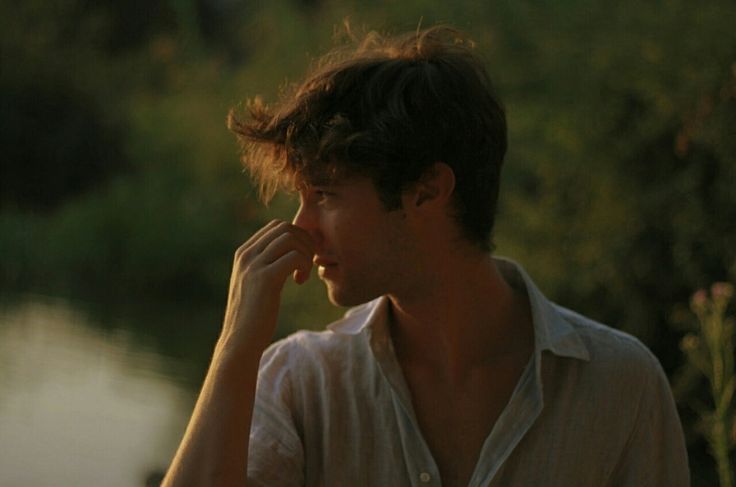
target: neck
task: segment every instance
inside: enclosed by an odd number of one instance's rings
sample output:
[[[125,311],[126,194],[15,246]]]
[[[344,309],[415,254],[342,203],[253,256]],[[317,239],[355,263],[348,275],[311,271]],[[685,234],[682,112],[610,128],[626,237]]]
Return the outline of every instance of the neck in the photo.
[[[432,268],[431,277],[425,276],[422,292],[404,296],[396,295],[389,296],[392,306],[392,334],[399,361],[430,367],[449,375],[448,379],[464,377],[470,369],[489,365],[512,354],[530,352],[533,342],[533,334],[528,299],[514,291],[503,278],[490,255],[478,252],[456,254],[454,258],[444,259]]]

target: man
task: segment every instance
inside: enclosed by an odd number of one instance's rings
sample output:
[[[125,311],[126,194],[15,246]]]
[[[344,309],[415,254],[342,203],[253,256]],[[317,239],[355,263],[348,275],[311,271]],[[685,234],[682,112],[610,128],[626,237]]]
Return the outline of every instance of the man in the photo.
[[[688,486],[688,467],[682,432],[667,380],[654,356],[638,340],[550,303],[516,263],[491,257],[491,237],[506,139],[505,116],[482,65],[460,34],[448,28],[437,27],[388,40],[372,34],[353,51],[341,50],[326,56],[307,79],[272,109],[257,101],[250,105],[250,118],[244,121],[231,115],[230,125],[245,144],[244,161],[268,198],[281,186],[299,191],[300,207],[292,223],[273,221],[260,230],[236,251],[223,330],[193,416],[164,485],[487,486]],[[314,263],[333,304],[355,307],[323,333],[299,332],[269,347],[276,323],[282,285],[290,275],[299,284],[306,280]]]

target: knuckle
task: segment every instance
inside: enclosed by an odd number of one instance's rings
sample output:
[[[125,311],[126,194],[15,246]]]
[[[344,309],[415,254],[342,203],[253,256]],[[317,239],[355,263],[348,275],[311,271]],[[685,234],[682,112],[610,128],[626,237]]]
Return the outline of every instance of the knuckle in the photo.
[[[248,246],[244,245],[242,245],[236,250],[235,255],[235,261],[238,262],[242,262],[246,260],[247,260],[250,255],[250,250]]]
[[[243,269],[243,276],[247,286],[249,287],[254,284],[267,282],[269,279],[269,270],[268,266],[263,266],[249,265]]]
[[[249,277],[253,278],[257,278],[262,277],[263,271],[264,273],[264,268],[256,266],[251,265],[247,265],[243,270],[244,274]]]

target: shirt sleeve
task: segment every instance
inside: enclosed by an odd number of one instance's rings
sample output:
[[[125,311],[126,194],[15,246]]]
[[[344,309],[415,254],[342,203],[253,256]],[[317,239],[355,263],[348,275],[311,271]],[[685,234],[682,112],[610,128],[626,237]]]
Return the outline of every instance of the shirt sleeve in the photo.
[[[291,487],[304,485],[304,455],[302,443],[295,426],[292,401],[291,386],[289,379],[289,362],[295,350],[284,341],[273,344],[264,354],[260,366],[251,428],[247,471],[250,485],[269,487]]]
[[[690,477],[687,454],[682,427],[668,381],[658,361],[652,356],[653,365],[640,398],[636,422],[613,477],[611,484],[617,486],[686,487],[690,486]]]

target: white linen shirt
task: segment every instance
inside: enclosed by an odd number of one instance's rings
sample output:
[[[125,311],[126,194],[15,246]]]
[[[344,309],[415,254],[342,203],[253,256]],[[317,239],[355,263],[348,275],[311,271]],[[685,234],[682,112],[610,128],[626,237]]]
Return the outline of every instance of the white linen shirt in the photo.
[[[468,486],[622,486],[673,487],[689,485],[689,472],[683,434],[669,385],[657,359],[636,338],[588,319],[547,300],[520,266],[509,261],[497,259],[497,264],[511,284],[526,290],[531,306],[535,340],[534,351],[510,399],[484,443]],[[439,471],[419,428],[412,405],[411,396],[394,353],[388,326],[389,300],[383,297],[353,309],[323,332],[298,332],[272,345],[262,356],[250,440],[248,476],[254,486],[440,487]]]

